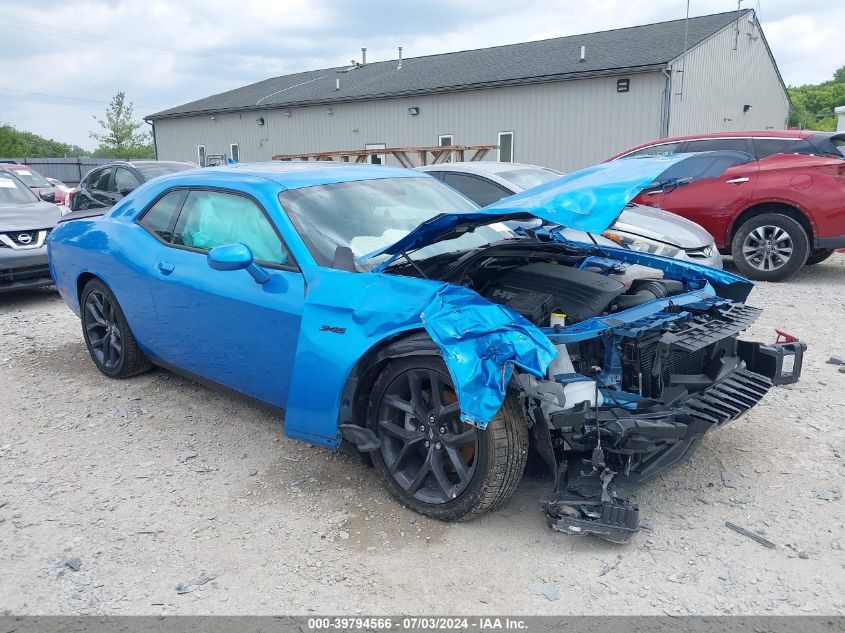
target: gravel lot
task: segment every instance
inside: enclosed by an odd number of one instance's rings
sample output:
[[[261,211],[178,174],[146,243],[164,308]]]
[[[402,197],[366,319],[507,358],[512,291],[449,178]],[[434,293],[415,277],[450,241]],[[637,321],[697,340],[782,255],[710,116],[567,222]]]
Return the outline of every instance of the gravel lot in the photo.
[[[752,413],[708,437],[692,460],[639,492],[644,529],[627,547],[562,535],[547,528],[537,500],[548,482],[528,475],[507,507],[470,524],[441,524],[399,507],[372,471],[349,457],[283,438],[281,421],[262,410],[160,370],[125,381],[110,381],[95,371],[82,341],[78,320],[51,290],[0,295],[0,610],[16,614],[98,613],[111,614],[443,613],[586,614],[845,614],[845,374],[825,362],[833,353],[844,357],[845,256],[838,255],[824,264],[806,269],[789,283],[757,286],[750,303],[767,309],[748,336],[770,341],[776,325],[800,335],[810,345],[801,384],[774,390]],[[777,543],[774,551],[724,527],[726,519]]]

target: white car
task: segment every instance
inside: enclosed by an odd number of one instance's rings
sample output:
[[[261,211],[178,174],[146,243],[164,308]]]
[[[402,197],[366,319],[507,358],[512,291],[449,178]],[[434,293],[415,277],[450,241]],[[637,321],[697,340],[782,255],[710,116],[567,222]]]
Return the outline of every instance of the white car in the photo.
[[[710,233],[696,223],[662,210],[640,205],[631,205],[623,211],[616,223],[603,234],[605,238],[631,249],[696,262],[716,268],[722,268],[722,258]],[[508,162],[474,161],[436,164],[415,168],[438,178],[481,206],[486,206],[500,199],[545,183],[560,177],[562,173],[551,169],[534,165]],[[585,233],[567,228],[562,235],[577,241],[591,241]]]

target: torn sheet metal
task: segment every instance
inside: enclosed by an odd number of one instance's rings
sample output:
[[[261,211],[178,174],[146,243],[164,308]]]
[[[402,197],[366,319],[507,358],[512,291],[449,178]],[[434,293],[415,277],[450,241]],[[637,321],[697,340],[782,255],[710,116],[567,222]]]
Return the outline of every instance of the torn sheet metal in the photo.
[[[440,348],[453,380],[461,407],[461,419],[483,429],[491,421],[504,400],[514,365],[535,376],[542,377],[557,353],[550,341],[539,329],[519,314],[503,306],[491,303],[471,290],[458,286],[444,285],[435,295],[422,314],[422,324]]]

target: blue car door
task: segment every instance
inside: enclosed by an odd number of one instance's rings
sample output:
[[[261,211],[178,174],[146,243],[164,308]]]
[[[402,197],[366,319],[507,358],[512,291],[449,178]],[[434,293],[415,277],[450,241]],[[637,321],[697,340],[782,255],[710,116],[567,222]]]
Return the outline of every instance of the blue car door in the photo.
[[[305,291],[304,280],[281,237],[266,213],[255,200],[239,193],[197,189],[188,191],[166,246],[160,251],[150,273],[152,295],[158,319],[159,332],[152,350],[158,360],[279,407],[286,406],[292,367],[298,341]],[[255,261],[270,273],[269,281],[259,285],[246,270],[216,271],[208,266],[206,254],[211,248],[228,243],[244,243],[252,250]]]

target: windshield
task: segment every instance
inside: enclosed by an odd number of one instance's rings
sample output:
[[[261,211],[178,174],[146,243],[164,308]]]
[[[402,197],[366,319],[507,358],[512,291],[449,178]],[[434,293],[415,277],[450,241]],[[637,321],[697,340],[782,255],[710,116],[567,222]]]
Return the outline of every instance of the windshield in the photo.
[[[189,164],[179,163],[172,163],[165,162],[161,163],[151,163],[147,164],[141,163],[135,163],[134,166],[144,177],[147,181],[157,177],[196,168],[195,166]]]
[[[35,202],[39,200],[32,191],[17,178],[7,172],[0,170],[0,204],[23,204]]]
[[[442,213],[475,211],[477,206],[447,186],[432,178],[389,178],[347,182],[309,187],[281,192],[279,199],[317,262],[325,266],[331,265],[337,246],[349,247],[356,258],[392,244],[409,233],[420,224]],[[430,245],[415,251],[414,259],[420,259],[448,252],[475,248],[514,235],[506,230],[498,230],[489,226],[481,226],[456,238]],[[359,264],[370,269],[388,257],[381,255]]]
[[[529,189],[560,177],[563,174],[554,170],[543,168],[521,168],[507,171],[497,172],[496,175],[525,189]]]
[[[29,187],[47,188],[51,188],[52,186],[45,178],[36,172],[29,169],[14,169],[13,171],[15,175]]]

